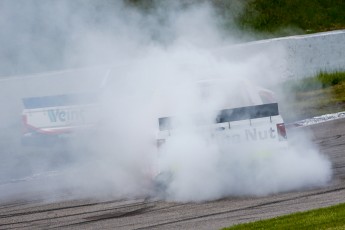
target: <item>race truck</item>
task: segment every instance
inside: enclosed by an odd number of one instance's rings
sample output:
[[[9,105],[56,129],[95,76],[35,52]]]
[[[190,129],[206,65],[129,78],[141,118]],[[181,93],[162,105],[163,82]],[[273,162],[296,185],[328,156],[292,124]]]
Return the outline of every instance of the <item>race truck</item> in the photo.
[[[22,139],[22,144],[28,146],[28,145],[39,146],[51,146],[57,143],[63,143],[77,132],[86,130],[87,131],[96,125],[99,119],[97,114],[98,106],[98,100],[97,95],[90,93],[83,93],[81,94],[69,94],[38,97],[23,98],[22,100],[24,108],[22,112],[22,117],[24,129]]]
[[[283,119],[279,112],[278,104],[272,91],[252,84],[248,81],[242,80],[235,83],[225,79],[201,80],[195,83],[197,94],[202,95],[202,102],[207,101],[209,98],[217,100],[212,94],[217,94],[221,91],[222,102],[218,104],[219,109],[212,111],[213,117],[205,123],[205,120],[198,121],[200,115],[206,111],[193,111],[189,116],[193,124],[191,127],[199,132],[203,132],[208,131],[210,135],[225,138],[230,142],[235,143],[266,141],[273,141],[282,145],[286,145],[287,136]],[[182,126],[178,120],[185,115],[179,116],[166,116],[158,118],[159,130],[157,136],[157,146],[164,144],[168,138],[178,132]]]
[[[220,147],[224,146],[224,153],[229,154],[231,148],[241,151],[249,151],[253,157],[257,157],[268,156],[288,147],[287,142],[287,135],[283,119],[279,112],[278,104],[272,91],[262,88],[244,80],[234,81],[223,79],[212,79],[210,80],[202,80],[181,89],[170,92],[168,97],[161,96],[164,100],[162,107],[171,104],[171,97],[177,97],[182,94],[183,96],[181,104],[193,97],[192,103],[182,107],[187,110],[187,113],[181,113],[179,109],[167,109],[164,113],[169,115],[162,116],[158,118],[158,124],[159,130],[156,137],[158,152],[158,156],[164,159],[164,155],[169,151],[169,143],[175,144],[173,137],[185,138],[189,135],[203,137],[202,142],[216,144]],[[156,171],[153,188],[156,195],[164,198],[169,187],[179,166],[171,164],[162,168],[158,165]],[[178,143],[188,144],[183,141]],[[183,93],[184,89],[188,93]]]
[[[22,140],[22,145],[27,146],[46,146],[50,147],[56,144],[64,144],[77,135],[89,133],[99,126],[100,120],[100,99],[108,84],[111,73],[111,68],[108,68],[105,74],[103,73],[103,68],[99,69],[93,69],[70,71],[78,75],[73,75],[73,78],[86,83],[81,86],[78,82],[78,93],[72,93],[48,95],[22,98],[23,109],[22,114],[23,131]],[[88,75],[95,73],[93,72],[104,74],[100,76],[101,81],[98,79]],[[78,71],[83,71],[81,75]],[[83,77],[81,80],[79,76]]]
[[[204,125],[197,128],[201,131],[204,130],[210,131],[212,136],[221,136],[225,138],[230,142],[235,143],[266,141],[285,142],[287,138],[285,127],[282,117],[280,116],[277,103],[269,103],[260,105],[250,106],[220,110],[217,116],[214,124]],[[157,146],[159,147],[165,143],[166,139],[178,132],[178,128],[175,130],[172,124],[173,117],[163,117],[159,119],[159,132],[157,136]]]

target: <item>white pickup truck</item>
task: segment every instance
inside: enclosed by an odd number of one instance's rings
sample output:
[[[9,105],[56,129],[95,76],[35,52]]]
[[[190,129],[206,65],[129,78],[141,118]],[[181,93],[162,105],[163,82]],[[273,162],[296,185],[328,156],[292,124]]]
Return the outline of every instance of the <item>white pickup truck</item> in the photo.
[[[246,81],[233,81],[221,79],[206,80],[199,81],[194,84],[189,85],[192,89],[182,87],[187,93],[181,92],[184,90],[173,90],[168,93],[168,97],[162,96],[163,101],[161,107],[165,107],[164,116],[158,117],[159,130],[156,138],[158,149],[158,158],[162,158],[164,163],[164,155],[169,154],[175,154],[169,151],[169,147],[174,148],[176,143],[189,145],[182,139],[196,136],[201,141],[218,145],[219,149],[224,149],[226,153],[231,152],[228,147],[240,150],[248,149],[253,157],[268,156],[288,147],[287,138],[284,122],[279,112],[278,105],[272,91],[254,85]],[[179,167],[176,163],[165,163],[163,167],[158,164],[155,170],[153,182],[154,195],[164,198],[169,190],[170,185],[174,179],[175,174]],[[182,114],[179,109],[166,109],[170,101],[176,102],[176,99],[168,100],[179,96],[184,95],[179,103],[186,103],[187,106],[182,107],[188,111]],[[192,101],[192,105],[199,98],[199,104],[189,106],[188,102],[185,102],[187,94],[191,97],[196,96]],[[193,143],[199,145],[202,143]]]
[[[234,83],[228,80],[220,79],[214,79],[212,80],[204,80],[196,82],[196,92],[201,95],[212,98],[212,94],[217,93],[222,90],[226,92],[220,95],[225,98],[220,106],[222,108],[212,112],[214,118],[206,124],[205,120],[200,122],[195,120],[199,118],[197,114],[201,114],[206,111],[193,111],[194,115],[189,115],[191,120],[195,121],[191,129],[202,132],[208,132],[211,136],[225,139],[232,143],[254,142],[261,141],[272,141],[285,145],[287,137],[284,122],[279,112],[278,104],[272,91],[251,84],[247,81],[241,81]],[[171,136],[179,132],[182,128],[178,121],[182,117],[174,116],[163,116],[158,119],[159,127],[159,131],[157,135],[157,145],[160,146]],[[207,101],[207,98],[202,99]]]
[[[23,98],[22,100],[24,107],[22,115],[24,130],[22,140],[23,145],[36,145],[41,146],[43,145],[50,146],[56,143],[64,141],[76,132],[80,130],[90,129],[90,127],[94,127],[99,121],[98,110],[98,102],[97,95],[93,94],[69,94],[67,95],[57,95],[41,97],[37,97]]]
[[[232,143],[255,142],[260,141],[273,141],[277,142],[286,141],[287,137],[284,123],[282,117],[280,116],[277,103],[269,103],[260,105],[250,106],[228,109],[220,110],[214,124],[202,125],[194,128],[201,132],[206,131],[213,137],[228,139],[227,140]],[[160,130],[157,136],[157,143],[159,147],[171,136],[179,132],[178,127],[173,127],[171,122],[175,118],[167,117],[159,118],[159,124]]]

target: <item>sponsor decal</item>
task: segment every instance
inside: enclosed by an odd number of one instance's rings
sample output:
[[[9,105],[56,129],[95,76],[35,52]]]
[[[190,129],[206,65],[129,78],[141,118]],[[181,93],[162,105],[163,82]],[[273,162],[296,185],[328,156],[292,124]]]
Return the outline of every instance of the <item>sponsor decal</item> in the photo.
[[[275,139],[276,137],[275,131],[272,127],[268,130],[257,130],[256,128],[250,129],[246,129],[245,132],[245,137],[247,141],[265,140],[268,139]]]
[[[59,122],[84,122],[84,113],[83,109],[73,110],[67,110],[55,109],[51,109],[49,110],[48,111],[48,115],[50,122],[54,122],[52,123]]]
[[[231,129],[230,131],[225,133],[225,137],[234,143],[238,143],[242,141],[259,141],[264,140],[275,139],[278,137],[276,131],[276,130],[271,127],[268,129],[256,129],[258,128],[245,129],[240,133],[236,132],[235,134]],[[219,132],[218,136],[220,137],[222,136],[222,132]]]

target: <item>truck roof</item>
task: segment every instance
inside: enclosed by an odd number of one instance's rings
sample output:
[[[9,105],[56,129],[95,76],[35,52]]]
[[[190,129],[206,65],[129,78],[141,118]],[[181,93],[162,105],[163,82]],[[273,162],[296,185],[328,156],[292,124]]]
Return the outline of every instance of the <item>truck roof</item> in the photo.
[[[215,119],[215,123],[219,123],[236,121],[248,119],[254,119],[258,118],[275,116],[279,115],[278,103],[269,103],[271,104],[266,104],[250,106],[235,108],[229,109],[225,109],[218,111],[217,116]],[[171,120],[174,118],[172,117],[162,117],[158,119],[159,123],[159,130],[161,131],[173,128]]]
[[[84,93],[80,94],[70,94],[56,95],[40,97],[35,97],[23,98],[22,101],[25,109],[32,109],[48,107],[65,106],[77,105],[84,104],[93,104],[97,102],[98,98],[97,94],[93,93]]]

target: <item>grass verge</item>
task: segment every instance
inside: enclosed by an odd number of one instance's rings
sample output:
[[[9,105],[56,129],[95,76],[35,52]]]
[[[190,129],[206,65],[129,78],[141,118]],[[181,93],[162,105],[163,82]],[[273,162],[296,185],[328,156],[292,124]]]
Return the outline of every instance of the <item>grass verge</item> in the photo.
[[[341,83],[345,82],[345,72],[337,71],[335,72],[329,73],[325,72],[321,72],[314,77],[302,79],[300,80],[291,80],[284,83],[286,88],[290,90],[292,90],[296,92],[303,92],[307,91],[323,89],[340,84]]]
[[[244,12],[239,19],[239,24],[245,27],[253,29],[256,31],[272,33],[272,32],[276,32],[285,28],[292,28],[289,33],[297,33],[296,27],[307,33],[311,33],[341,29],[345,29],[345,14],[343,13],[345,10],[345,1],[341,0],[281,0],[277,1],[257,0],[247,0]]]
[[[236,225],[231,227],[225,228],[222,230],[239,230],[244,229],[248,230],[255,229],[345,229],[345,203],[325,208],[318,209],[304,212],[300,212],[292,214],[270,219],[249,223]]]
[[[336,112],[345,111],[345,72],[339,72],[330,73],[320,72],[317,76],[299,80],[292,80],[284,82],[281,87],[285,96],[284,103],[281,103],[281,112],[286,121],[292,121]]]
[[[284,36],[298,34],[312,33],[326,31],[336,30],[345,28],[345,0],[278,0],[274,1],[260,0],[180,0],[181,6],[184,7],[203,2],[207,2],[213,5],[217,11],[217,14],[222,16],[225,28],[232,32],[235,26],[245,30],[263,33],[270,37]],[[148,13],[152,10],[161,6],[174,7],[164,1],[154,0],[124,0],[125,3],[132,7],[135,7]]]

